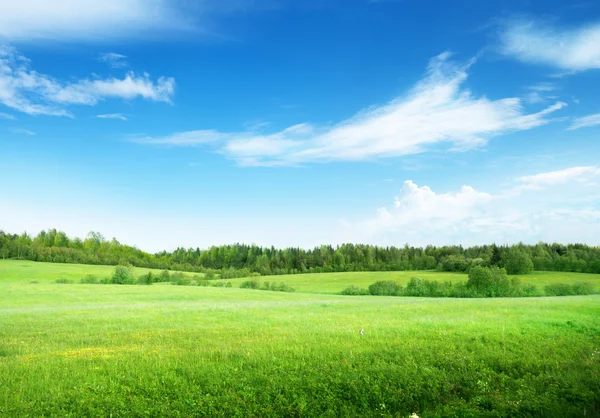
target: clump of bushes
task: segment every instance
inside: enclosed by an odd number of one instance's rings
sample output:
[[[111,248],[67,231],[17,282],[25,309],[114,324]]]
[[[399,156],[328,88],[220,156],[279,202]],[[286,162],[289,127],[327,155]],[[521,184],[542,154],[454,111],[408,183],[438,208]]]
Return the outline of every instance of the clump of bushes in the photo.
[[[240,288],[246,289],[265,290],[270,291],[291,292],[295,292],[294,288],[287,284],[282,282],[278,283],[274,282],[269,282],[267,281],[262,284],[256,278],[251,280],[245,281],[240,284]]]
[[[230,282],[218,281],[200,280],[196,282],[198,286],[209,287],[219,287],[230,288],[232,287],[232,283]]]
[[[592,285],[588,283],[576,283],[571,285],[567,284],[551,284],[544,287],[545,294],[548,296],[563,296],[582,295],[586,295],[595,294],[596,292]]]
[[[384,296],[402,296],[402,287],[393,281],[379,281],[370,285],[368,289],[371,295]]]
[[[144,285],[152,285],[158,279],[151,271],[147,273],[139,276],[137,280],[137,284]]]
[[[356,286],[348,286],[340,293],[343,295],[350,295],[355,296],[364,295],[368,295],[370,294],[368,289],[361,288]]]
[[[73,284],[73,281],[65,278],[59,278],[61,279],[56,279],[55,283],[60,284]]]
[[[136,281],[130,267],[122,265],[117,265],[111,277],[111,284],[132,284]]]
[[[171,279],[170,281],[172,285],[186,286],[191,284],[191,278],[188,276],[180,272],[176,272],[171,275]]]
[[[99,278],[95,275],[89,274],[85,276],[80,280],[81,285],[82,284],[98,284],[99,282]]]
[[[245,281],[240,284],[240,288],[247,289],[259,289],[260,287],[260,281],[257,280],[257,279],[253,279],[251,280]]]

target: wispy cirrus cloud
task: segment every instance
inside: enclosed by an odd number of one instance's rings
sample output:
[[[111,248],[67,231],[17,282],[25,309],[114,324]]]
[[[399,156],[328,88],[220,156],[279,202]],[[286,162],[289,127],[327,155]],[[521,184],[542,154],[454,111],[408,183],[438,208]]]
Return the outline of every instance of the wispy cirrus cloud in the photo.
[[[15,110],[32,115],[72,116],[66,106],[75,105],[95,106],[100,101],[113,98],[128,100],[139,98],[159,102],[171,102],[175,87],[175,82],[173,78],[161,77],[154,82],[147,73],[140,74],[130,72],[122,78],[106,78],[84,79],[73,82],[62,82],[52,77],[38,72],[32,69],[30,61],[19,53],[14,48],[7,46],[0,46],[0,103]]]
[[[0,112],[0,119],[9,120],[16,120],[16,117],[14,115],[6,113]]]
[[[534,19],[515,19],[505,22],[500,32],[500,52],[505,55],[513,57],[520,61],[548,65],[569,72],[574,72],[600,68],[600,22],[577,27],[565,28],[558,27],[550,23]]]
[[[127,60],[127,56],[112,52],[104,53],[99,55],[98,60],[108,65],[112,68],[124,68],[129,67]]]
[[[18,134],[22,134],[30,136],[32,136],[36,135],[36,133],[30,130],[19,128],[14,128],[10,130],[12,131],[11,132]]]
[[[127,118],[127,117],[122,114],[118,113],[113,113],[115,114],[101,114],[96,116],[96,118],[103,119],[115,119],[125,121],[129,120]]]
[[[181,146],[189,146],[210,143],[219,147],[220,152],[242,165],[288,165],[339,160],[350,161],[395,157],[419,153],[441,147],[447,150],[462,151],[483,146],[491,137],[533,128],[548,123],[548,115],[566,106],[564,102],[558,102],[537,113],[525,113],[520,98],[506,98],[498,100],[490,100],[485,97],[475,97],[464,85],[468,77],[468,70],[472,63],[460,64],[450,61],[450,53],[444,53],[430,60],[426,76],[404,96],[397,98],[386,104],[367,109],[346,120],[331,126],[318,126],[308,123],[298,124],[271,134],[258,133],[253,131],[226,133],[209,130],[180,133],[174,137],[146,138],[137,141],[142,143]]]
[[[594,114],[574,119],[572,125],[567,129],[571,130],[575,130],[588,127],[600,126],[600,113]]]

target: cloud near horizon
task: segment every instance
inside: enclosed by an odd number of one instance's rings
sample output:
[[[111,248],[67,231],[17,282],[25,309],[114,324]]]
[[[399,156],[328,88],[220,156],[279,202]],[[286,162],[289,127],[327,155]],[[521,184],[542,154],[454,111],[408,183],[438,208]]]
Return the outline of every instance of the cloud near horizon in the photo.
[[[536,113],[525,113],[520,98],[509,98],[490,100],[485,97],[476,97],[463,86],[468,77],[467,71],[474,61],[461,65],[450,60],[450,53],[446,52],[431,59],[425,77],[403,97],[399,97],[384,105],[369,108],[344,121],[331,126],[318,126],[308,123],[301,123],[271,134],[264,134],[251,131],[230,133],[207,130],[177,133],[171,136],[136,139],[137,143],[174,146],[192,146],[210,144],[217,147],[221,153],[244,166],[300,165],[304,163],[340,160],[351,161],[392,157],[420,153],[440,146],[453,151],[464,151],[482,146],[492,137],[538,127],[549,122],[546,116],[567,106],[564,102],[557,102]]]
[[[395,198],[393,208],[383,207],[377,210],[376,215],[365,220],[357,222],[342,221],[342,225],[347,234],[355,240],[379,243],[396,242],[400,239],[413,245],[444,244],[476,245],[493,242],[504,243],[547,241],[594,242],[600,231],[600,209],[597,205],[598,200],[586,201],[584,197],[589,196],[590,190],[600,194],[600,187],[594,181],[600,174],[600,166],[570,168],[516,178],[517,186],[496,194],[478,191],[469,186],[463,186],[457,192],[437,193],[427,186],[419,186],[410,180],[405,181],[399,195]]]
[[[127,100],[141,98],[152,101],[170,103],[174,94],[175,82],[173,78],[161,77],[154,82],[147,73],[137,74],[131,71],[121,79],[112,77],[108,78],[83,79],[73,82],[64,83],[32,69],[30,60],[18,53],[14,47],[0,45],[0,104],[29,115],[72,116],[66,106],[73,105],[80,105],[93,106],[101,101],[112,98]]]

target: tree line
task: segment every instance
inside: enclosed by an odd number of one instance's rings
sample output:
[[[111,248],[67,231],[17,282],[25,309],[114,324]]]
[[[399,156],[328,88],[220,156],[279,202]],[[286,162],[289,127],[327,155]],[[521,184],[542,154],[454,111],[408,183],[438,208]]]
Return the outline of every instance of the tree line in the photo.
[[[264,275],[359,271],[378,271],[437,270],[455,272],[468,272],[474,266],[505,268],[509,274],[525,274],[533,270],[596,273],[600,273],[600,248],[583,244],[538,243],[534,245],[517,244],[509,246],[495,244],[469,247],[457,246],[398,247],[390,246],[385,247],[361,244],[325,245],[311,249],[293,248],[280,249],[241,244],[214,246],[207,249],[179,248],[171,252],[163,251],[152,254],[131,246],[119,243],[116,239],[108,240],[99,232],[90,232],[85,239],[68,237],[65,233],[51,228],[33,237],[27,234],[11,234],[0,231],[0,259],[19,259],[45,262],[114,265],[129,265],[137,267],[195,272],[215,272],[226,278],[245,277],[252,273]]]

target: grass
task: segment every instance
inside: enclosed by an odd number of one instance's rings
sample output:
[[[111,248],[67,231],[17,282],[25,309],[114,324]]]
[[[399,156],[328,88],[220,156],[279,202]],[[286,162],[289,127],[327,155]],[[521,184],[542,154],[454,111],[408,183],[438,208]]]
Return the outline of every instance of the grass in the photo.
[[[443,282],[447,281],[454,282],[466,282],[468,278],[467,274],[430,271],[404,271],[400,272],[365,272],[331,273],[272,276],[259,277],[259,281],[270,281],[283,282],[295,288],[297,292],[338,294],[345,288],[352,285],[365,288],[378,281],[393,280],[404,286],[413,277],[419,277],[425,279]],[[553,272],[534,272],[528,275],[518,276],[524,283],[530,283],[542,288],[547,284],[564,283],[569,284],[579,282],[588,282],[600,289],[600,274],[592,274]],[[247,278],[230,280],[235,288],[248,279]]]
[[[577,417],[600,416],[600,296],[512,299],[449,299],[350,297],[327,294],[260,292],[251,290],[177,286],[60,285],[53,283],[58,274],[75,281],[86,274],[102,274],[97,266],[39,265],[0,262],[0,417],[55,416],[142,416],[408,416],[415,411],[420,417],[511,417],[526,416]],[[331,292],[348,284],[325,277],[314,285]],[[360,274],[369,284],[375,281],[368,273]],[[553,276],[542,274],[539,280],[554,280]]]

